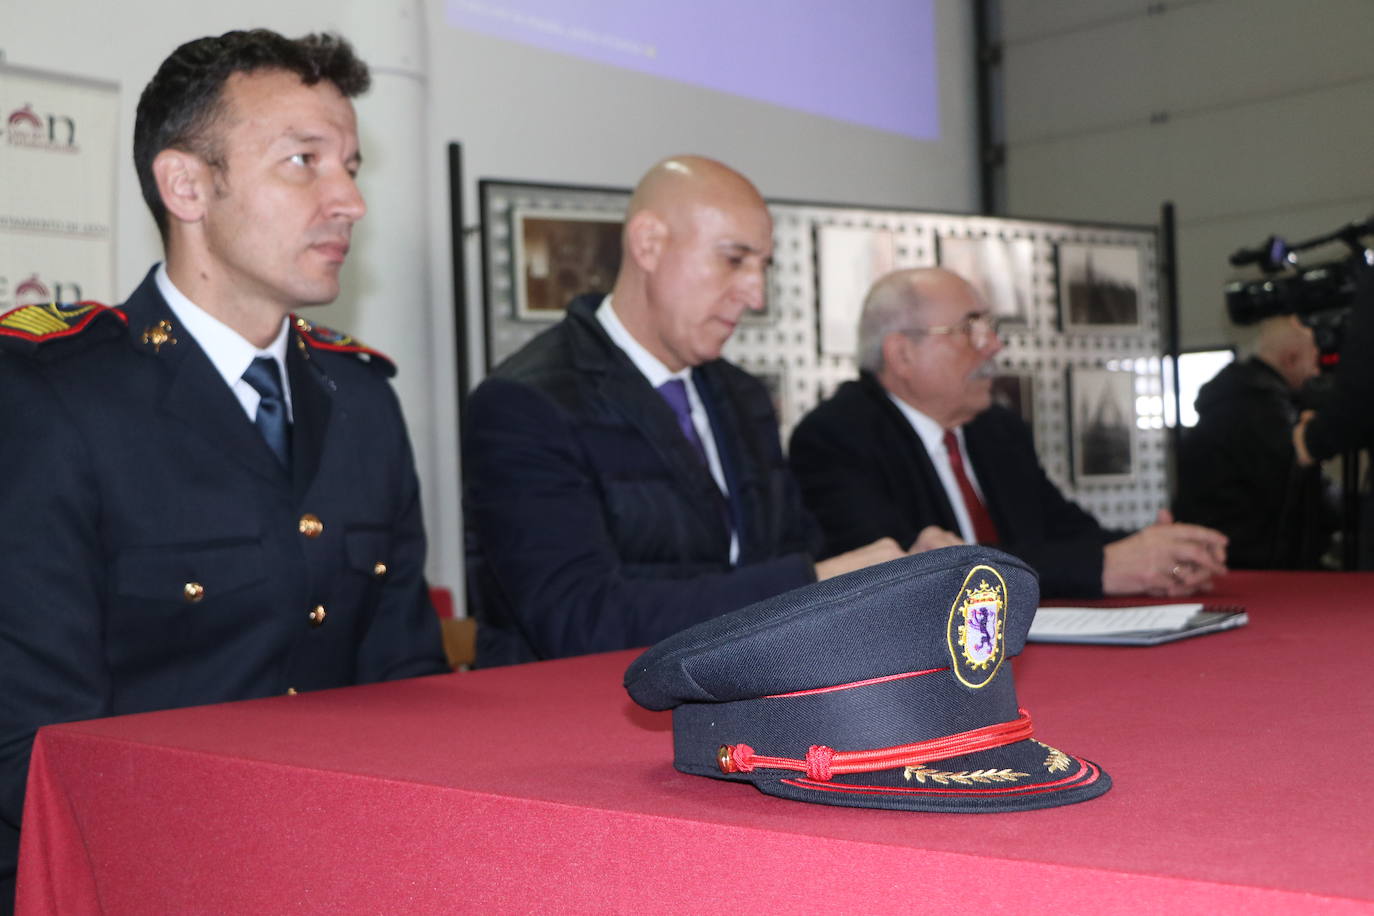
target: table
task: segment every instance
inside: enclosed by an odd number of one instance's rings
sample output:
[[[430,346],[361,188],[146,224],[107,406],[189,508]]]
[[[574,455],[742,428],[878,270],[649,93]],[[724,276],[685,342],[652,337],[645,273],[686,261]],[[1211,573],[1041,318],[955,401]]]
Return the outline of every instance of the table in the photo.
[[[631,652],[48,727],[37,735],[31,770],[19,873],[19,913],[154,912],[885,912],[1374,912],[1374,573],[1233,573],[1221,581],[1214,601],[1246,604],[1252,619],[1246,628],[1151,648],[1031,645],[1014,664],[1019,694],[1046,740],[1103,764],[1116,784],[1100,799],[1072,806],[1008,814],[958,815],[825,807],[771,798],[746,785],[683,775],[671,768],[670,714],[641,711],[619,685]]]

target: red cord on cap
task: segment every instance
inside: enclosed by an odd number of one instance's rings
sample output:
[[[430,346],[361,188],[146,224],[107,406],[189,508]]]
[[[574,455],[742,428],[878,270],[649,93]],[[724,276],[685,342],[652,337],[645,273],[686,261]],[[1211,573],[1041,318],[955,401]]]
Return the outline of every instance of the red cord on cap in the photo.
[[[832,764],[837,754],[833,749],[823,745],[813,745],[808,750],[806,758],[806,772],[809,778],[820,781],[829,781],[832,774]]]
[[[913,766],[1007,745],[1030,738],[1033,733],[1031,717],[1026,710],[1020,708],[1016,719],[931,740],[893,747],[853,751],[838,751],[823,745],[810,746],[805,760],[758,755],[747,744],[721,745],[717,758],[722,774],[747,773],[759,767],[801,771],[814,781],[828,781],[835,775],[871,772],[903,766]]]

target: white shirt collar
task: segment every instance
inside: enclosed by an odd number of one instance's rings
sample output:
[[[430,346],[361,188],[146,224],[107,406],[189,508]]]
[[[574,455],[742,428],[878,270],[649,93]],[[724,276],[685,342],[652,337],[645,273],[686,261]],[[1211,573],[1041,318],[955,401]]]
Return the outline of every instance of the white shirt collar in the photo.
[[[941,454],[944,448],[943,439],[945,430],[939,423],[891,392],[886,392],[890,400],[894,403],[916,432],[928,452],[932,454]],[[955,432],[962,440],[962,430],[956,428]]]
[[[920,439],[932,463],[956,520],[961,536],[970,544],[974,543],[976,537],[970,515],[951,464],[950,455],[944,444],[945,429],[939,423],[890,392],[886,393],[909,423]],[[960,460],[970,484],[979,498],[983,498],[983,491],[970,461],[966,460],[963,429],[957,426],[953,431],[960,454]]]
[[[656,357],[645,348],[625,327],[615,311],[612,301],[612,296],[607,294],[596,310],[596,317],[612,340],[629,358],[650,383],[651,387],[657,388],[671,379],[690,380],[691,367],[687,367],[677,372],[672,372]]]
[[[161,294],[180,324],[195,340],[231,389],[240,385],[243,373],[257,356],[269,356],[277,362],[283,383],[289,416],[291,408],[291,398],[285,359],[289,333],[289,319],[284,317],[278,334],[266,348],[260,349],[222,322],[191,301],[171,281],[164,262],[157,267],[155,281]],[[251,401],[256,407],[256,397]]]

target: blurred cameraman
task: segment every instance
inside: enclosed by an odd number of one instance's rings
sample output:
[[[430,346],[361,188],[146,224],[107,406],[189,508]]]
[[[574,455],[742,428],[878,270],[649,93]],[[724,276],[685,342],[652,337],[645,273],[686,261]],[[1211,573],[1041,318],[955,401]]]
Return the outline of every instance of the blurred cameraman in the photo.
[[[1230,364],[1201,388],[1195,405],[1200,419],[1194,428],[1184,431],[1179,448],[1176,519],[1218,529],[1229,537],[1228,562],[1233,569],[1319,569],[1339,519],[1326,494],[1319,467],[1298,465],[1291,434],[1299,418],[1303,386],[1319,374],[1319,352],[1312,329],[1293,313],[1267,317],[1254,326],[1253,356]]]
[[[1292,441],[1299,463],[1306,467],[1342,452],[1374,446],[1374,411],[1369,407],[1374,396],[1374,270],[1367,262],[1356,271],[1354,305],[1345,326],[1339,361],[1334,376],[1334,390],[1318,410],[1305,412],[1293,430]]]

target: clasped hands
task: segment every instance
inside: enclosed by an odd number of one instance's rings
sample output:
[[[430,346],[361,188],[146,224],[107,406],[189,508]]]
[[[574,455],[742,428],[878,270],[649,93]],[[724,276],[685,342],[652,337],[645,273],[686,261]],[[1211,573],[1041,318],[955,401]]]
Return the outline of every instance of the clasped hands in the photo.
[[[1211,590],[1213,577],[1225,574],[1227,538],[1219,532],[1202,526],[1174,522],[1170,511],[1161,509],[1156,523],[1104,547],[1102,593],[1109,595],[1146,594],[1156,596],[1181,597]],[[816,564],[817,578],[823,579],[907,555],[965,543],[958,535],[937,526],[929,526],[922,530],[913,544],[905,551],[893,538],[884,538]]]
[[[1104,546],[1103,593],[1109,595],[1148,594],[1158,596],[1179,597],[1211,590],[1213,577],[1226,573],[1226,554],[1227,538],[1219,532],[1202,526],[1174,522],[1169,510],[1160,510],[1156,523],[1120,540]]]

